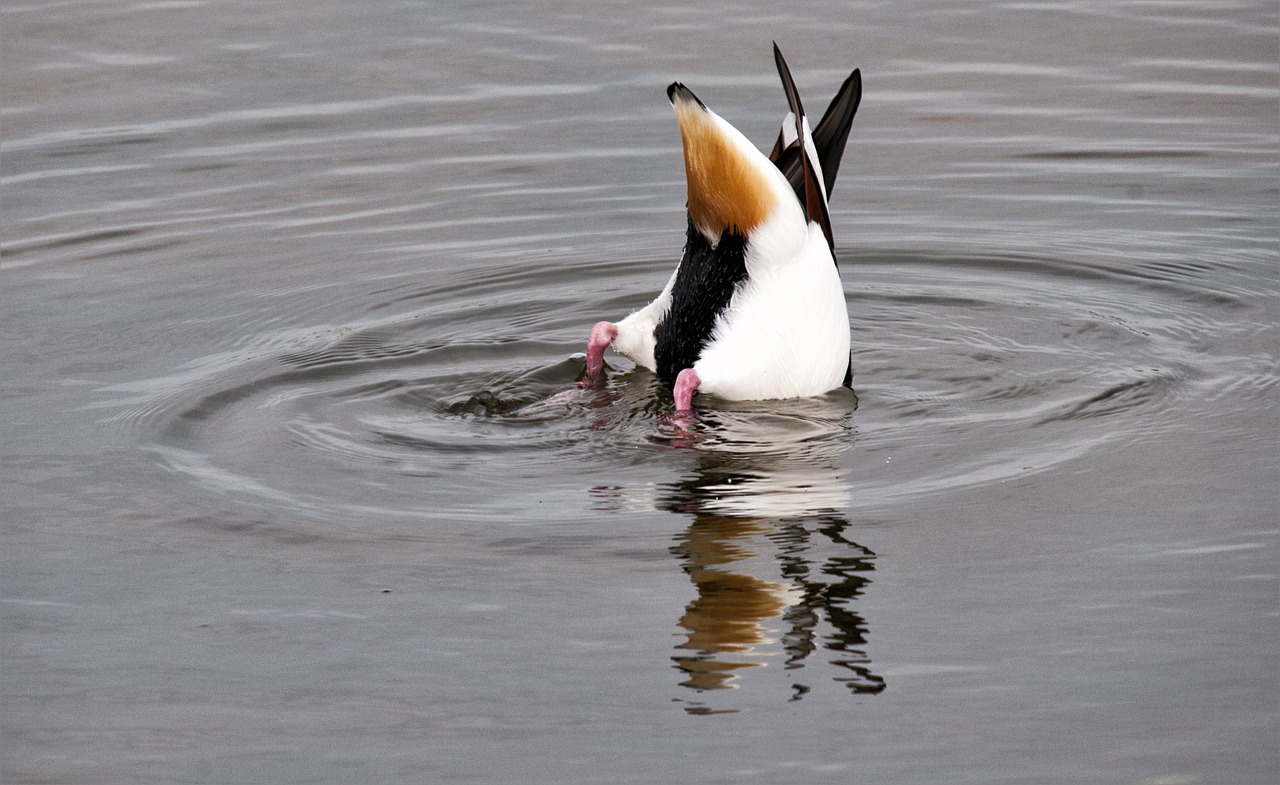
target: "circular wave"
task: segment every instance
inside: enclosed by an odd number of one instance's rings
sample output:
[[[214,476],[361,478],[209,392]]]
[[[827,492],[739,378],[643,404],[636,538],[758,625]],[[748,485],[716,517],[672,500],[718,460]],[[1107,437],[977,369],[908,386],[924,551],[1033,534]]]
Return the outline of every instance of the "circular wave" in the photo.
[[[1197,363],[1194,339],[1203,325],[1193,285],[1170,296],[1168,278],[1159,290],[1100,268],[1055,259],[911,253],[841,255],[853,323],[855,395],[834,393],[817,400],[733,403],[699,399],[700,413],[686,422],[669,418],[670,396],[652,375],[615,357],[608,379],[592,389],[581,389],[581,343],[595,319],[622,316],[662,284],[670,261],[618,263],[535,270],[504,268],[432,288],[397,287],[373,293],[359,316],[340,326],[314,326],[258,335],[241,346],[132,388],[128,413],[154,432],[153,448],[166,466],[222,493],[294,509],[479,518],[526,515],[548,487],[567,487],[593,471],[619,480],[593,489],[592,509],[654,504],[655,476],[694,471],[703,503],[726,513],[780,516],[885,506],[908,494],[936,493],[1049,470],[1118,439],[1140,439],[1166,427],[1167,414],[1192,386],[1225,382]]]

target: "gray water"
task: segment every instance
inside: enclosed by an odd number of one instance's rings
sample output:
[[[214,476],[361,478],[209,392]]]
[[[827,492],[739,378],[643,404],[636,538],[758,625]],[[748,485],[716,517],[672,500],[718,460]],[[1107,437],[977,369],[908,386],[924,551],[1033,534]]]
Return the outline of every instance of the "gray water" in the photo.
[[[1280,777],[1276,549],[1280,52],[1275,2],[808,3],[23,2],[3,5],[0,344],[3,354],[3,782],[114,783],[1273,783]],[[677,78],[763,147],[771,143],[786,104],[768,51],[777,38],[813,112],[857,66],[866,90],[833,198],[833,221],[852,323],[855,393],[805,401],[701,405],[687,430],[664,420],[671,396],[616,355],[605,386],[575,393],[588,328],[645,303],[665,282],[683,244],[683,167],[664,87]]]

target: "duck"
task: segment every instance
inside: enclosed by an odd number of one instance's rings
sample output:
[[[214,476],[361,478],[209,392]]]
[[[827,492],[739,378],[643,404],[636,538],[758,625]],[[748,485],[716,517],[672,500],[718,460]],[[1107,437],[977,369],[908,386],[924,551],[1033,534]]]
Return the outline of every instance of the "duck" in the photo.
[[[583,387],[597,384],[603,372],[605,351],[608,347],[655,374],[672,391],[676,412],[691,412],[694,393],[732,401],[801,398],[821,395],[852,384],[851,336],[847,307],[835,254],[828,202],[862,91],[860,69],[847,77],[816,126],[811,127],[789,68],[775,41],[774,57],[789,108],[768,156],[678,80],[666,88],[681,135],[687,190],[687,228],[682,258],[656,299],[620,320],[596,322],[589,334]]]

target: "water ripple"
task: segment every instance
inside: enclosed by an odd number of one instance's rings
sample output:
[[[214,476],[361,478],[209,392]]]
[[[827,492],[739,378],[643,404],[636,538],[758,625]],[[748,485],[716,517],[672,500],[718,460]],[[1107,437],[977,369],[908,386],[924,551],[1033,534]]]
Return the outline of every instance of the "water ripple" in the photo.
[[[1147,276],[1194,302],[1198,266],[1154,263],[1139,277],[1069,260],[1004,254],[854,253],[841,255],[853,316],[856,399],[835,394],[809,401],[727,403],[701,399],[701,412],[687,424],[669,421],[670,397],[653,376],[615,357],[606,383],[580,390],[582,336],[593,319],[642,305],[670,262],[656,259],[582,265],[570,287],[560,267],[501,267],[428,288],[404,284],[377,288],[365,298],[368,317],[346,325],[263,333],[233,351],[215,355],[165,377],[112,390],[131,402],[117,417],[150,432],[162,463],[221,491],[266,504],[422,514],[404,485],[379,481],[384,472],[470,488],[431,512],[462,517],[509,514],[520,506],[503,488],[511,476],[545,476],[549,467],[663,465],[672,449],[733,467],[734,483],[711,484],[710,510],[780,514],[881,506],[906,494],[949,491],[1045,470],[1103,447],[1119,433],[1132,440],[1157,431],[1192,390],[1206,387],[1262,395],[1276,383],[1262,368],[1254,379],[1227,379],[1196,357],[1195,342],[1211,325],[1195,309],[1137,283]],[[653,504],[651,488],[616,486],[609,504]],[[385,485],[377,500],[351,501],[353,488]],[[578,291],[618,291],[583,303]]]

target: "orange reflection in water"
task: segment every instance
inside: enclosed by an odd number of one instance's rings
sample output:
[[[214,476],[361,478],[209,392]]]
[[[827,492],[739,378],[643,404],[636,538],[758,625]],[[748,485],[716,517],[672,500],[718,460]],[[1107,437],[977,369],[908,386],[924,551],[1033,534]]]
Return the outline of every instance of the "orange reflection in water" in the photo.
[[[689,632],[687,641],[676,648],[691,652],[675,658],[677,665],[691,677],[682,685],[701,690],[730,687],[739,669],[758,667],[763,663],[755,660],[720,657],[725,653],[754,654],[759,645],[774,642],[770,628],[763,623],[777,618],[797,599],[792,586],[720,569],[724,565],[751,559],[757,555],[744,547],[747,540],[766,535],[768,526],[760,522],[714,517],[694,524],[673,552],[681,556],[687,573],[697,589],[698,597],[687,606],[678,623]]]

